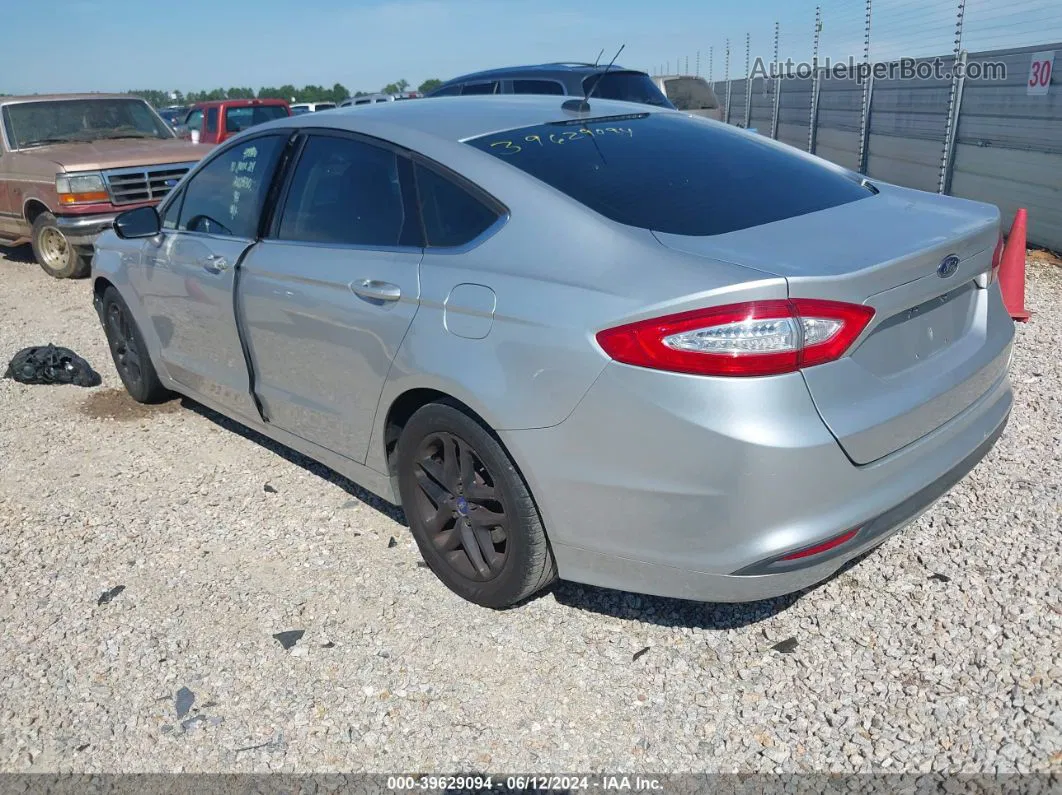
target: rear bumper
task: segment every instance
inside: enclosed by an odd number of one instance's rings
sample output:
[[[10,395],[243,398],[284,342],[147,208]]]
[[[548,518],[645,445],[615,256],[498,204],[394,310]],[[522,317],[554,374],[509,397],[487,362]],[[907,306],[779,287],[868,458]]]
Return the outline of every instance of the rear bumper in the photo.
[[[925,511],[979,462],[1002,434],[1013,401],[1005,374],[978,400],[936,431],[871,465],[854,466],[818,417],[800,374],[766,379],[702,379],[610,364],[570,418],[555,428],[508,432],[501,434],[522,468],[542,511],[562,578],[604,587],[671,597],[718,602],[754,601],[800,590],[828,578],[845,563],[877,545]],[[793,550],[810,546],[857,527],[862,529],[850,543],[779,570],[764,564]]]
[[[58,228],[62,231],[68,242],[73,245],[92,245],[101,233],[112,228],[118,213],[107,213],[95,215],[60,216],[56,219]]]

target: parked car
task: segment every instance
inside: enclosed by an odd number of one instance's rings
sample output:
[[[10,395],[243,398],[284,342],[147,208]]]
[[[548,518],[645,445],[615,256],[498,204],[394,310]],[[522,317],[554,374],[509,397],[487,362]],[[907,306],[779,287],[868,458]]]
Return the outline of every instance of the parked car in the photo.
[[[217,144],[242,131],[256,125],[290,116],[292,112],[287,102],[277,99],[232,99],[197,103],[187,114],[178,130],[180,136],[201,144]]]
[[[387,93],[368,94],[357,97],[350,97],[340,103],[340,107],[360,106],[381,103],[420,98],[422,94],[416,91],[407,91],[393,94]]]
[[[30,242],[38,264],[57,279],[87,276],[94,238],[105,228],[109,228],[117,213],[126,208],[152,205],[161,200],[199,158],[203,152],[178,139],[146,101],[125,95],[73,94],[0,98],[0,243],[13,245]]]
[[[533,94],[581,96],[592,92],[594,98],[620,100],[667,108],[674,107],[647,73],[604,64],[574,63],[550,63],[540,65],[509,67],[478,72],[449,80],[427,95],[433,97],[493,94]]]
[[[306,103],[299,103],[290,105],[291,115],[299,115],[333,109],[337,107],[336,103],[332,102],[310,102]]]
[[[691,75],[670,75],[668,76],[655,76],[651,78],[656,85],[677,109],[708,118],[723,121],[724,110],[712,87],[705,78]]]
[[[559,577],[624,590],[710,601],[758,600],[816,584],[917,517],[970,470],[1002,434],[1013,399],[1007,376],[1014,331],[995,279],[1000,257],[999,211],[989,205],[872,182],[783,144],[673,110],[593,99],[587,112],[573,112],[551,96],[398,103],[265,124],[214,150],[159,208],[126,212],[96,245],[94,295],[119,374],[133,398],[151,403],[176,390],[400,503],[426,563],[455,593],[485,606],[510,606]]]
[[[191,109],[190,106],[171,106],[157,110],[160,116],[171,128],[175,128],[187,115]]]

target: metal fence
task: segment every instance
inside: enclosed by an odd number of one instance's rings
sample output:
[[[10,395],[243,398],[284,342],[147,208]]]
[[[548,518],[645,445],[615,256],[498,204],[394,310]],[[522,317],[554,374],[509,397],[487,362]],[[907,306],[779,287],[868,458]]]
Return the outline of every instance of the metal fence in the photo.
[[[731,124],[743,126],[882,181],[995,203],[1007,222],[1019,206],[1029,209],[1029,242],[1062,251],[1062,79],[1054,68],[1062,69],[1062,17],[1052,0],[1014,0],[1006,5],[990,0],[839,0],[817,7],[801,35],[788,38],[780,22],[755,47],[751,33],[725,40],[695,55],[695,73],[709,78]],[[659,74],[691,73],[681,59],[653,68]],[[764,67],[785,61],[788,67],[764,74]],[[841,76],[832,66],[838,62],[854,67]]]

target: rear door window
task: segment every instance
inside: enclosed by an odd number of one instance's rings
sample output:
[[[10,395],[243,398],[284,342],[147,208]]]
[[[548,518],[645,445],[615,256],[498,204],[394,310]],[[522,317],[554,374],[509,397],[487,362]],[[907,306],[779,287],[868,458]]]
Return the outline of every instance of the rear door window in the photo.
[[[237,133],[256,125],[282,118],[286,118],[289,115],[285,107],[277,105],[264,105],[260,106],[253,106],[231,107],[226,109],[226,133]]]
[[[669,101],[647,74],[636,72],[610,72],[591,75],[583,80],[584,91],[588,93],[592,91],[594,97],[617,100],[664,107],[673,107]]]
[[[291,241],[385,248],[422,245],[413,191],[408,182],[409,160],[400,157],[392,150],[343,136],[315,135],[308,140],[298,160],[281,217],[278,239]]]
[[[212,107],[207,110],[206,119],[206,124],[205,129],[207,133],[213,133],[217,132],[218,126],[218,115],[219,111],[217,107]]]
[[[428,248],[461,246],[471,242],[489,228],[499,217],[500,213],[475,196],[468,190],[430,168],[417,164],[415,169],[420,208],[424,224]]]
[[[520,80],[518,79],[513,81],[513,93],[518,94],[551,95],[564,95],[564,90],[561,84],[555,81],[530,79]]]
[[[873,193],[841,172],[753,135],[676,113],[656,112],[540,125],[483,136],[466,142],[564,193],[607,218],[628,225],[668,233],[697,236],[716,235],[765,224],[867,198]]]
[[[442,87],[431,94],[432,97],[451,96],[455,96],[461,94],[462,84],[456,84],[450,86]]]
[[[497,94],[499,89],[499,84],[496,80],[491,82],[482,82],[465,84],[462,89],[461,95],[488,95]]]

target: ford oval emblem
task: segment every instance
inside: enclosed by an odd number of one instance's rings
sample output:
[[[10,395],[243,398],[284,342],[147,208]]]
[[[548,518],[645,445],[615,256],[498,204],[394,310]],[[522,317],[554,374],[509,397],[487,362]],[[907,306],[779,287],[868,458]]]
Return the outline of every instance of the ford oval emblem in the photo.
[[[174,187],[178,184],[179,180],[170,178],[171,179],[166,179],[164,183],[166,187],[170,188]]]
[[[937,275],[941,278],[947,278],[955,274],[958,268],[960,261],[958,257],[954,255],[949,255],[943,259],[937,267]]]

